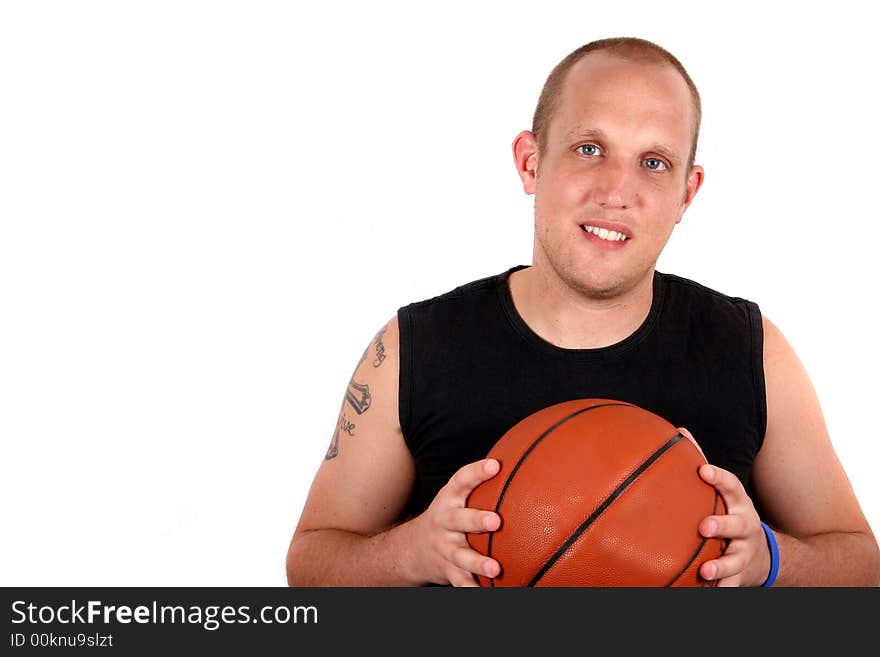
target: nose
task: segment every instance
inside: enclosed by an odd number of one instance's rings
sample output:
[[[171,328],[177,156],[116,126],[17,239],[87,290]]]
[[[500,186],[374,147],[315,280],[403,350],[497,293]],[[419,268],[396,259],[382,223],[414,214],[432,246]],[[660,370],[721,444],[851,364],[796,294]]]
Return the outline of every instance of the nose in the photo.
[[[594,182],[594,199],[599,206],[608,209],[628,209],[634,205],[637,193],[635,175],[629,163],[609,159],[600,167]]]

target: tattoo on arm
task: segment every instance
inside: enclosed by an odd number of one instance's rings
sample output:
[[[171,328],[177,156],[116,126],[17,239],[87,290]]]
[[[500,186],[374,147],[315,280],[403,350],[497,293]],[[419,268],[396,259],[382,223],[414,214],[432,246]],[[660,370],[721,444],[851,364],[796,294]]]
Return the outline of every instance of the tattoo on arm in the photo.
[[[368,385],[356,382],[353,375],[348,385],[332,440],[325,456],[325,460],[330,460],[339,454],[339,440],[340,432],[343,432],[354,438],[355,423],[351,422],[345,414],[346,403],[360,416],[369,409],[372,399]],[[372,363],[374,368],[378,368],[386,358],[385,349],[382,339],[384,334],[387,330],[387,326],[380,329],[372,342],[376,349],[376,356]],[[370,349],[368,345],[355,368],[355,372],[366,359]]]
[[[363,384],[359,384],[352,379],[348,384],[348,388],[346,392],[345,399],[357,413],[359,416],[368,410],[372,401],[368,386]]]
[[[348,420],[344,413],[343,413],[340,419],[339,429],[346,433],[350,436],[354,436],[353,432],[355,427],[354,423]]]
[[[341,420],[344,416],[344,401],[340,413],[340,418],[337,422],[337,425],[333,436],[331,442],[325,455],[325,460],[330,460],[338,455],[339,439],[339,427]]]
[[[383,327],[378,333],[375,338],[376,352],[376,357],[373,363],[373,367],[379,367],[386,357],[385,354],[385,348],[382,340],[383,336],[387,329],[387,327]]]
[[[372,401],[372,397],[368,385],[358,383],[352,378],[348,385],[333,438],[324,459],[329,460],[338,455],[340,430],[350,436],[354,437],[355,424],[348,419],[345,414],[346,402],[359,416],[368,410]],[[365,360],[368,350],[366,349],[357,367]]]

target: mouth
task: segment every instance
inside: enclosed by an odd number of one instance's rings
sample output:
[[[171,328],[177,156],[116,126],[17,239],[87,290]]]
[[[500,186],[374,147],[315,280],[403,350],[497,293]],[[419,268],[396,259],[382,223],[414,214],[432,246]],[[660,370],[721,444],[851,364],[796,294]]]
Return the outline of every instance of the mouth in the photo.
[[[632,236],[621,228],[613,229],[606,227],[602,227],[590,224],[584,224],[580,226],[586,238],[598,246],[609,249],[619,249],[631,241]]]

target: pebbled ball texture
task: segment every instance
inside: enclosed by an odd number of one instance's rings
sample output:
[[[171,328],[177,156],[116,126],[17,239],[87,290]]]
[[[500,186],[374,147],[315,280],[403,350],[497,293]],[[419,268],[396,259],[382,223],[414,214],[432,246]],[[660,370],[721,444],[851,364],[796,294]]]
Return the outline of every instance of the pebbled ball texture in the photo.
[[[500,461],[500,473],[471,491],[468,507],[497,511],[503,521],[496,532],[467,534],[472,548],[499,561],[502,572],[495,578],[475,576],[482,586],[595,586],[603,587],[714,586],[697,575],[700,564],[724,554],[726,540],[702,537],[696,528],[704,516],[727,513],[722,497],[698,476],[698,467],[706,461],[701,452],[668,421],[630,403],[603,399],[579,399],[552,405],[519,421],[493,447],[487,456]]]

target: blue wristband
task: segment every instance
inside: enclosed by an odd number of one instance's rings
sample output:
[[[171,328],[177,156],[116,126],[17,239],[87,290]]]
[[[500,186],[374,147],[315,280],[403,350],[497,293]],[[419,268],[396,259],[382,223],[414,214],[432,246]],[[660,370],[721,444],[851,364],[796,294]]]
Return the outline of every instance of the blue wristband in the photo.
[[[767,579],[761,586],[764,587],[771,587],[774,583],[778,574],[780,560],[778,547],[774,533],[766,523],[762,522],[760,523],[765,534],[770,552],[771,561],[770,570]]]

